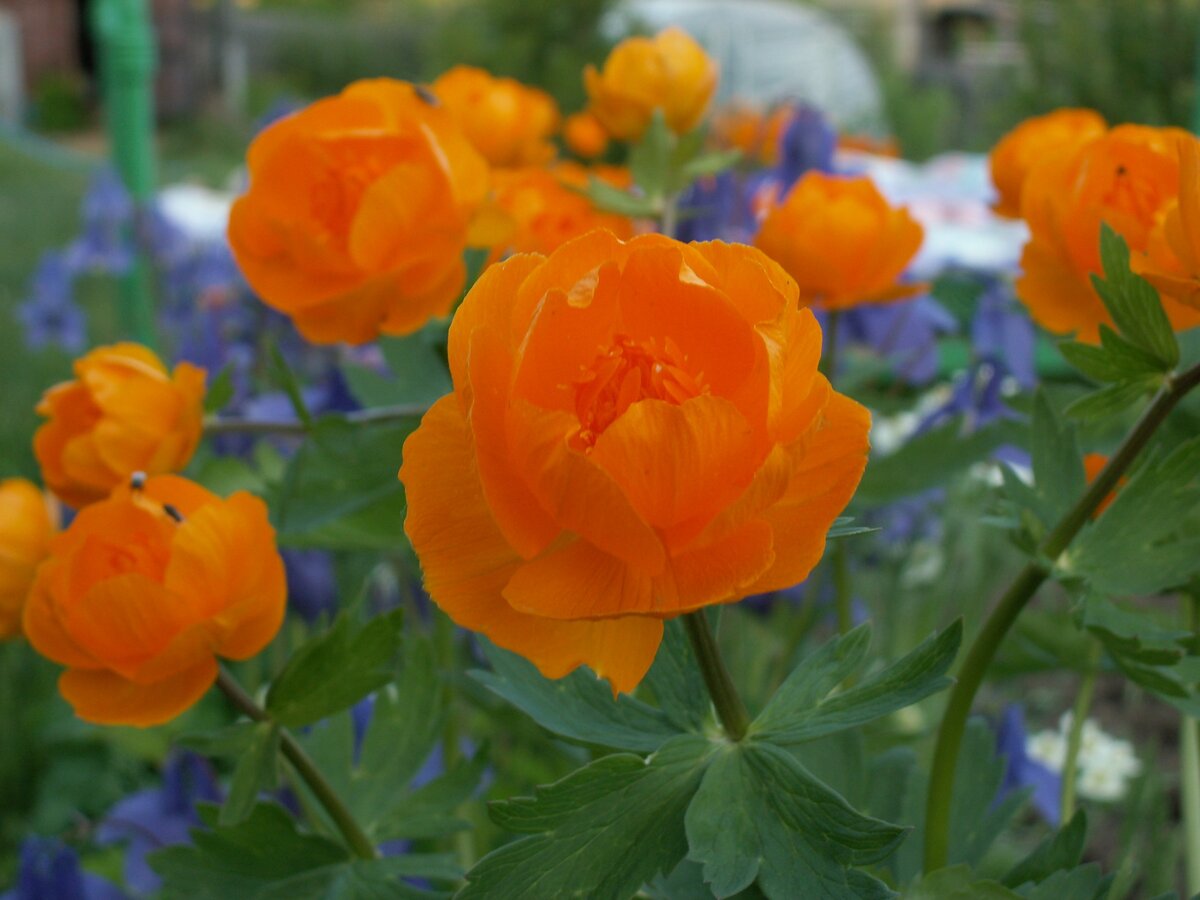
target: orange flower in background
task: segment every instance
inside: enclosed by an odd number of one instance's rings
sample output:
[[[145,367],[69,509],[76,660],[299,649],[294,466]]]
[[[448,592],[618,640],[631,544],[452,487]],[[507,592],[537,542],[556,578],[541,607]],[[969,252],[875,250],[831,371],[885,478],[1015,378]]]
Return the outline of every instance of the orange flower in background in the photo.
[[[1200,142],[1192,139],[1179,140],[1180,186],[1178,197],[1163,208],[1149,237],[1146,256],[1131,256],[1132,268],[1172,300],[1200,310]]]
[[[462,257],[472,219],[487,194],[488,169],[486,163],[455,124],[450,113],[426,93],[405,82],[381,79],[353,83],[338,96],[321,100],[265,129],[252,143],[248,153],[249,189],[232,207],[228,236],[238,263],[251,286],[267,304],[290,316],[300,332],[313,343],[363,343],[384,334],[403,335],[419,330],[430,318],[447,314],[463,288],[466,272]]]
[[[925,289],[923,285],[899,283],[902,274],[918,251],[923,239],[923,228],[905,209],[891,206],[869,178],[837,176],[811,171],[802,176],[780,203],[768,212],[754,244],[774,259],[798,282],[801,302],[830,310],[848,309],[863,303],[882,303],[913,295]]]
[[[659,32],[654,38],[632,37],[621,42],[611,51],[601,71],[590,65],[584,69],[584,83],[591,102],[590,109],[611,135],[621,140],[637,140],[645,130],[657,108],[662,110],[667,124],[673,132],[682,134],[696,127],[706,110],[716,87],[718,74],[717,65],[693,39],[679,28],[672,27]]]
[[[1084,456],[1083,460],[1086,482],[1091,484],[1107,464],[1110,459],[1107,455],[1096,453],[1089,453]],[[1118,490],[1128,482],[1128,478],[1123,476],[1119,479],[1117,487],[1098,504],[1092,515],[1093,519],[1099,517],[1115,499]]]
[[[522,84],[514,79],[495,77],[483,69],[459,64],[442,74],[430,87],[432,92],[444,105],[473,146],[492,166],[505,167],[542,164],[554,158],[555,148],[550,139],[558,127],[560,117],[556,102],[546,92]]]
[[[41,565],[24,611],[24,631],[37,652],[66,667],[58,688],[80,718],[97,723],[148,726],[171,720],[195,703],[213,683],[219,671],[216,656],[242,660],[255,655],[274,637],[284,617],[286,594],[284,571],[263,501],[241,491],[224,500],[178,475],[147,478],[142,489],[120,488],[108,499],[86,508],[52,544],[50,557]]]
[[[1021,214],[1021,194],[1026,178],[1033,167],[1053,155],[1070,152],[1082,145],[1103,135],[1107,127],[1104,118],[1090,109],[1074,108],[1062,108],[1045,115],[1026,119],[1003,137],[989,155],[989,165],[993,183],[998,193],[998,199],[994,209],[997,214],[1009,218],[1019,218]]]
[[[628,218],[596,209],[588,197],[576,190],[586,188],[591,174],[616,187],[627,188],[631,182],[629,171],[612,167],[587,168],[575,163],[561,163],[550,169],[528,168],[493,173],[493,202],[498,219],[503,221],[495,247],[496,259],[510,252],[537,252],[548,254],[569,240],[598,227],[607,228],[622,238],[632,236],[634,226]]]
[[[74,363],[75,380],[57,385],[45,392],[36,411],[48,419],[34,435],[34,449],[46,485],[67,504],[78,508],[103,498],[136,471],[159,474],[181,470],[192,457],[202,432],[205,371],[188,363],[179,363],[170,374],[155,354],[139,344],[123,343],[95,349]]]
[[[747,105],[733,104],[718,111],[713,117],[712,132],[715,143],[719,146],[738,149],[748,158],[756,159],[769,166],[777,165],[782,136],[790,122],[794,112],[793,107],[786,105],[780,106],[766,113]]]
[[[604,153],[608,144],[608,133],[598,119],[592,113],[586,111],[569,115],[564,122],[563,135],[568,148],[577,155],[585,159],[592,159]]]
[[[406,531],[421,561],[428,593],[455,621],[532,660],[547,677],[560,677],[585,663],[620,691],[632,691],[650,666],[662,636],[662,620],[696,609],[803,581],[823,553],[827,529],[850,500],[867,462],[869,414],[817,373],[822,333],[811,311],[800,309],[795,286],[779,267],[753,248],[716,243],[686,245],[659,235],[644,235],[625,243],[598,229],[545,256],[521,254],[488,269],[469,293],[450,326],[449,359],[455,391],[437,402],[405,445],[401,476],[408,500]]]
[[[1146,251],[1153,229],[1161,211],[1180,194],[1180,176],[1176,142],[1195,140],[1181,130],[1122,125],[1072,152],[1051,157],[1030,172],[1022,196],[1022,214],[1031,230],[1021,258],[1023,273],[1016,283],[1017,293],[1035,319],[1050,332],[1075,333],[1080,341],[1097,342],[1100,324],[1113,324],[1091,282],[1091,275],[1102,273],[1099,244],[1102,223],[1106,223],[1125,239],[1134,258]],[[1164,309],[1176,330],[1200,324],[1200,312],[1165,296]]]
[[[21,634],[21,614],[37,568],[48,553],[51,541],[57,528],[57,510],[53,501],[32,483],[24,479],[15,478],[0,481],[0,640]]]

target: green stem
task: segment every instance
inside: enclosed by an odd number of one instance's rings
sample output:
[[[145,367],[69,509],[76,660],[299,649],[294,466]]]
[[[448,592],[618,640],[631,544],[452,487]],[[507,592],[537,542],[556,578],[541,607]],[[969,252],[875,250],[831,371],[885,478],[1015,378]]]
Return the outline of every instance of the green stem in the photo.
[[[1049,575],[1053,564],[1100,504],[1111,492],[1170,412],[1189,391],[1200,383],[1200,364],[1174,377],[1169,377],[1116,452],[1080,498],[1039,545],[1037,554],[1018,574],[983,626],[967,654],[950,695],[937,737],[927,800],[925,858],[925,872],[932,872],[945,866],[948,860],[951,806],[957,761],[971,706],[989,665],[1008,631],[1026,605]]]
[[[1188,897],[1200,893],[1200,723],[1194,717],[1183,715],[1180,724],[1181,762],[1181,790],[1185,837],[1184,854]],[[1200,597],[1192,596],[1186,601],[1191,630],[1200,637]]]
[[[704,610],[700,609],[681,617],[692,646],[701,672],[719,718],[729,738],[736,742],[744,738],[750,723],[750,718],[745,706],[737,692],[708,623]]]
[[[281,752],[309,788],[337,827],[349,847],[361,859],[373,859],[377,857],[375,847],[355,819],[349,809],[320,771],[312,759],[288,731],[280,727]],[[252,720],[259,722],[273,722],[271,715],[247,693],[228,671],[222,668],[219,672],[216,685],[234,706]]]
[[[667,237],[674,238],[678,225],[678,194],[669,194],[663,197],[660,220],[660,232]]]
[[[211,436],[226,434],[254,434],[284,436],[302,436],[308,433],[310,427],[301,421],[271,421],[231,418],[212,417],[205,422],[204,429],[206,435]],[[362,410],[345,414],[344,419],[351,424],[364,425],[382,423],[402,419],[422,416],[430,408],[425,404],[407,404]]]
[[[1078,772],[1078,757],[1082,741],[1083,725],[1091,707],[1101,656],[1101,644],[1093,640],[1087,663],[1087,667],[1081,679],[1073,709],[1062,776],[1060,817],[1063,822],[1069,821],[1074,814],[1076,801]]]

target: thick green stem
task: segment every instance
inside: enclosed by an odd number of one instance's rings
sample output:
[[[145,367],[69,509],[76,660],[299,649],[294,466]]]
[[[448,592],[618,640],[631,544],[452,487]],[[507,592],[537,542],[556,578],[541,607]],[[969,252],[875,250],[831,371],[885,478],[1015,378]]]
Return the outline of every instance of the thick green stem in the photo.
[[[1194,717],[1183,715],[1180,722],[1181,768],[1181,794],[1185,839],[1184,854],[1188,897],[1200,893],[1200,723]],[[1192,631],[1200,637],[1200,597],[1186,597],[1187,615]]]
[[[683,622],[697,659],[701,672],[719,718],[728,736],[734,741],[739,741],[746,735],[750,722],[750,717],[732,682],[703,609],[683,616]]]
[[[309,426],[300,421],[270,421],[246,419],[213,417],[208,419],[204,425],[205,435],[212,436],[227,434],[251,434],[285,436],[304,436],[309,430]],[[421,417],[429,408],[424,404],[407,404],[362,410],[346,414],[344,419],[352,424],[364,425],[382,423],[406,418]]]
[[[1091,707],[1101,656],[1101,646],[1098,641],[1093,641],[1088,660],[1088,666],[1081,679],[1073,709],[1062,776],[1060,817],[1063,822],[1069,821],[1075,813],[1078,772],[1078,759],[1082,740],[1083,726]]]
[[[966,656],[950,696],[936,739],[927,803],[925,858],[925,872],[932,872],[945,866],[948,860],[951,806],[957,761],[971,706],[989,665],[1012,624],[1050,573],[1052,564],[1066,549],[1077,533],[1111,492],[1170,412],[1188,392],[1200,383],[1200,364],[1175,377],[1170,377],[1106,465],[1072,508],[1063,517],[1039,545],[1037,554],[1019,573],[985,623]]]
[[[280,727],[281,752],[308,787],[337,827],[349,847],[361,859],[375,859],[377,854],[374,846],[341,798],[325,778],[312,759],[290,733]],[[272,722],[270,714],[253,699],[225,669],[220,669],[216,685],[234,706],[252,720],[259,722]]]

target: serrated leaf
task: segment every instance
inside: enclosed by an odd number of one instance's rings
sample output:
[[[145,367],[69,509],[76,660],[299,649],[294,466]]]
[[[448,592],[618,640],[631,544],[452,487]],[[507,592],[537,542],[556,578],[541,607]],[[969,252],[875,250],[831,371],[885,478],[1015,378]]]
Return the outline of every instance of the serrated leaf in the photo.
[[[1056,521],[1075,503],[1087,486],[1082,458],[1074,428],[1061,420],[1050,403],[1045,391],[1038,391],[1034,399],[1031,442],[1031,459],[1034,476],[1034,489],[1040,500],[1038,512],[1044,522]]]
[[[1157,379],[1138,379],[1117,383],[1077,399],[1067,406],[1064,412],[1068,417],[1085,421],[1110,417],[1126,409],[1144,397],[1156,390],[1159,383]]]
[[[1074,869],[1079,865],[1085,845],[1088,827],[1086,812],[1080,808],[1065,826],[1044,840],[1027,856],[1011,868],[1001,880],[1005,886],[1016,889],[1025,884],[1042,882],[1058,871]]]
[[[814,897],[855,899],[891,897],[892,893],[881,883],[851,867],[877,862],[892,852],[905,835],[905,829],[859,814],[840,796],[816,779],[788,751],[758,740],[724,746],[708,768],[685,817],[691,859],[703,863],[705,880],[719,899],[732,896],[756,881],[768,898]]]
[[[453,389],[447,366],[436,345],[439,341],[444,342],[446,338],[446,325],[441,322],[436,322],[415,334],[400,338],[384,337],[379,340],[379,347],[386,361],[394,382],[396,392],[391,402],[397,404],[419,403],[430,404]]]
[[[1104,273],[1104,280],[1093,277],[1095,287],[1122,335],[1135,345],[1152,354],[1162,364],[1162,371],[1168,371],[1179,362],[1179,347],[1157,292],[1149,283],[1132,272],[1130,265],[1130,253],[1126,242],[1106,223],[1102,226],[1100,238],[1100,255]]]
[[[496,803],[490,809],[495,822],[524,836],[486,855],[467,875],[467,884],[457,896],[462,900],[534,900],[538,898],[585,897],[600,900],[625,900],[656,874],[673,870],[687,851],[683,815],[698,785],[714,745],[696,735],[673,738],[647,759],[631,754],[619,754],[599,759],[554,784],[536,789],[535,796]]]
[[[583,192],[598,210],[634,218],[652,217],[658,215],[660,211],[658,203],[650,198],[639,194],[634,194],[614,186],[594,175],[590,175],[587,189]]]
[[[374,618],[365,623],[356,622],[351,611],[342,612],[327,631],[312,638],[297,651],[270,687],[267,697],[267,711],[281,724],[290,727],[308,724],[327,717],[349,707],[368,694],[388,683],[394,674],[402,614],[397,610]]]
[[[470,673],[472,678],[516,706],[548,730],[575,741],[607,747],[645,752],[656,749],[669,739],[679,734],[679,730],[663,712],[625,694],[614,699],[610,686],[582,667],[564,678],[551,680],[542,676],[532,664],[517,655],[484,642],[484,651],[493,668],[491,672],[476,670]]]
[[[278,724],[273,722],[262,722],[254,724],[249,742],[238,758],[227,797],[220,810],[218,823],[223,826],[235,825],[245,819],[251,812],[260,792],[272,790],[277,784],[280,740],[280,730]]]
[[[439,900],[450,897],[449,891],[429,891],[402,882],[402,878],[415,878],[453,883],[462,876],[451,854],[407,854],[375,860],[357,860],[347,864],[312,870],[270,885],[255,895],[254,900]]]
[[[845,691],[827,696],[833,688],[858,669],[866,654],[870,634],[863,625],[828,644],[803,663],[785,682],[752,725],[753,733],[773,742],[786,745],[801,743],[851,728],[912,704],[948,686],[952,681],[944,676],[955,659],[961,641],[962,624],[960,619],[939,634],[929,638],[906,656]]]
[[[402,444],[418,423],[418,417],[364,427],[339,416],[322,416],[311,433],[289,463],[271,508],[282,544],[332,548],[393,550],[402,531],[406,506],[403,487],[397,477]]]
[[[470,798],[477,788],[489,762],[486,744],[469,760],[463,760],[445,774],[420,787],[403,799],[380,825],[377,831],[388,839],[419,839],[436,837],[470,827],[468,823],[456,815],[455,809]]]
[[[1020,895],[1014,892],[997,882],[980,878],[966,865],[958,865],[941,869],[923,877],[905,893],[904,900],[1020,900]]]
[[[663,639],[654,662],[643,682],[652,692],[664,715],[680,730],[700,732],[708,720],[711,704],[689,641],[679,620],[665,622]]]
[[[1112,876],[1105,877],[1096,863],[1090,863],[1068,871],[1056,871],[1036,885],[1025,884],[1016,891],[1027,900],[1105,900],[1109,895],[1109,889],[1113,880]]]

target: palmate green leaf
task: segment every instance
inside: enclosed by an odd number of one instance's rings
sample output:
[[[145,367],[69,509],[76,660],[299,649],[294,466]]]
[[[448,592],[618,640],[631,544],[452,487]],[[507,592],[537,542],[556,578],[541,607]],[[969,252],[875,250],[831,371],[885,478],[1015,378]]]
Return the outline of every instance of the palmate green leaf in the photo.
[[[388,839],[419,839],[436,837],[470,827],[468,823],[456,815],[455,809],[470,798],[478,788],[489,761],[488,748],[484,744],[470,760],[460,761],[445,774],[420,787],[402,800],[380,823],[377,830]]]
[[[1077,399],[1066,407],[1065,412],[1069,418],[1085,421],[1107,418],[1117,414],[1155,391],[1162,381],[1157,375],[1126,381],[1110,385],[1100,390]]]
[[[450,884],[462,877],[452,854],[408,854],[402,856],[366,861],[357,860],[345,865],[317,869],[271,884],[256,894],[254,900],[397,900],[432,900],[450,897],[450,891],[433,891],[417,888],[400,880],[404,878],[417,878]]]
[[[856,900],[893,896],[887,886],[852,867],[878,862],[891,853],[905,835],[905,829],[859,814],[841,797],[812,776],[789,752],[766,742],[750,741],[723,746],[708,768],[685,817],[691,859],[703,863],[705,880],[719,899],[735,895],[756,881],[768,898],[842,898]]]
[[[1020,895],[994,880],[979,878],[968,865],[955,865],[934,872],[922,878],[903,894],[904,900],[1020,900]]]
[[[418,423],[418,417],[368,426],[356,425],[339,416],[324,416],[317,422],[308,438],[290,461],[271,505],[281,543],[332,548],[392,550],[403,531],[406,498],[397,476],[404,441]]]
[[[681,731],[663,712],[637,699],[624,695],[614,698],[610,685],[582,667],[564,678],[552,680],[543,677],[532,664],[517,655],[483,641],[484,652],[492,666],[492,672],[477,670],[470,672],[471,677],[527,714],[545,728],[563,737],[582,743],[642,752],[654,751]]]
[[[1079,809],[1065,826],[1044,840],[1027,856],[1012,867],[1001,880],[1003,884],[1011,888],[1017,888],[1028,883],[1040,883],[1061,870],[1072,870],[1080,864],[1086,840],[1088,825],[1085,810]]]
[[[1027,900],[1105,900],[1109,895],[1110,888],[1114,880],[1113,876],[1104,876],[1096,863],[1089,863],[1069,871],[1057,871],[1039,883],[1023,885],[1016,890],[1017,894]]]
[[[1179,346],[1158,294],[1150,284],[1131,270],[1129,248],[1123,239],[1106,223],[1102,226],[1100,238],[1100,253],[1104,274],[1103,280],[1093,276],[1093,283],[1123,337],[1158,360],[1164,372],[1173,368],[1179,362]]]
[[[1164,459],[1147,461],[1127,484],[1119,488],[1111,505],[1080,534],[1059,565],[1061,572],[1070,577],[1083,577],[1099,591],[1114,595],[1143,595],[1185,583],[1200,569],[1200,539],[1184,521],[1200,507],[1200,438],[1182,444]]]
[[[1038,391],[1034,399],[1031,440],[1031,459],[1034,478],[1034,491],[1039,500],[1038,513],[1043,522],[1055,522],[1068,510],[1085,490],[1086,481],[1082,458],[1074,428],[1061,420],[1044,391]]]
[[[679,730],[700,732],[710,717],[711,703],[699,671],[692,648],[680,621],[676,619],[665,622],[663,640],[654,662],[643,683],[651,690],[663,713]]]
[[[313,637],[297,651],[271,685],[267,697],[267,709],[274,719],[290,728],[317,721],[349,707],[372,691],[388,683],[394,674],[395,659],[400,643],[399,635],[402,613],[397,610],[374,618],[365,623],[356,622],[353,611],[341,612],[328,630]]]
[[[549,786],[538,788],[535,795],[492,804],[492,819],[508,830],[526,835],[486,855],[467,875],[467,884],[457,896],[463,900],[555,900],[572,896],[594,900],[626,900],[655,875],[673,870],[688,851],[683,819],[714,746],[700,736],[682,735],[669,741],[647,759],[629,753],[604,757]]]
[[[962,624],[960,619],[938,634],[929,638],[907,655],[884,669],[872,674],[852,688],[830,696],[830,692],[845,679],[859,670],[866,657],[869,640],[869,626],[863,625],[830,642],[806,658],[781,686],[751,727],[755,735],[778,744],[790,745],[812,740],[865,723],[910,705],[947,687],[952,682],[944,676],[957,655],[962,633]]]
[[[235,825],[245,819],[250,813],[260,792],[273,789],[277,784],[280,731],[278,724],[272,721],[253,724],[250,742],[238,758],[227,798],[220,810],[218,822],[223,826]]]
[[[365,407],[417,404],[429,405],[450,391],[452,387],[443,351],[447,338],[448,323],[443,318],[433,321],[416,333],[403,337],[382,337],[377,344],[387,364],[388,373],[384,374],[368,367],[343,363],[342,368],[352,395]]]
[[[871,459],[855,496],[856,502],[867,505],[889,503],[943,484],[951,477],[985,458],[994,450],[1007,443],[1023,444],[1026,436],[1024,428],[1009,420],[1003,419],[965,435],[962,420],[955,420],[912,439],[897,451],[887,456]]]

